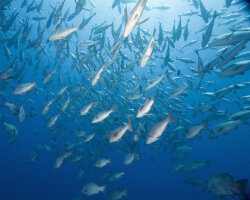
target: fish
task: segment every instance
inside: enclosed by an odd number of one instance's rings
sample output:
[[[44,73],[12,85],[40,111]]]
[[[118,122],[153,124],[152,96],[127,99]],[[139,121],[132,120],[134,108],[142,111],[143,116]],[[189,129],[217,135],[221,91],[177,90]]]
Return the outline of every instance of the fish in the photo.
[[[176,30],[175,31],[175,36],[177,41],[179,41],[181,37],[182,33],[182,19],[180,15],[179,20],[179,22]]]
[[[155,35],[156,29],[155,29],[151,39],[150,40],[148,46],[147,46],[143,55],[141,59],[141,68],[144,68],[147,64],[151,56],[153,51],[155,38],[154,39]]]
[[[205,120],[201,125],[197,125],[189,128],[187,134],[186,133],[186,138],[190,139],[193,138],[199,134],[202,129],[207,129],[207,125]]]
[[[95,167],[99,168],[103,168],[104,167],[108,164],[111,164],[111,159],[102,158],[102,159],[97,160],[95,166]]]
[[[18,117],[19,121],[22,123],[25,119],[25,111],[23,106],[20,106]]]
[[[207,187],[206,189],[215,195],[222,198],[236,195],[242,200],[247,198],[246,190],[248,182],[247,179],[243,179],[236,182],[233,177],[229,174],[225,173],[217,173],[219,174],[215,174],[208,182]]]
[[[245,73],[246,71],[250,70],[250,60],[243,60],[245,61],[241,61],[233,64],[229,66],[223,70],[222,71],[219,75],[223,77],[233,77],[237,75],[241,75]]]
[[[152,7],[152,9],[165,10],[169,10],[170,8],[171,7],[166,4],[161,4],[160,6]]]
[[[168,97],[169,101],[171,99],[173,99],[184,93],[189,87],[188,85],[183,85],[185,86],[182,86],[178,88],[171,93],[170,93]]]
[[[84,116],[88,114],[93,105],[93,102],[92,102],[88,104],[81,109],[80,114],[82,116]]]
[[[98,82],[104,69],[104,68],[108,66],[108,62],[105,62],[105,63],[98,71],[95,75],[91,83],[91,85],[92,87],[96,85]]]
[[[133,132],[132,124],[130,120],[127,124],[128,125],[126,125],[122,127],[120,127],[113,131],[109,139],[109,141],[110,143],[119,142],[125,134],[128,131]]]
[[[44,105],[41,115],[42,113],[43,116],[47,114],[52,104],[54,103],[55,99],[53,99],[49,101]]]
[[[19,113],[20,109],[19,110],[18,106],[13,103],[11,103],[6,100],[5,101],[5,96],[4,99],[3,106],[7,107],[13,114],[17,115]]]
[[[113,200],[117,200],[121,199],[125,197],[128,197],[127,190],[125,189],[126,190],[116,189],[112,191],[110,195],[110,199]]]
[[[4,128],[7,132],[9,136],[9,142],[12,143],[15,141],[17,136],[18,136],[19,132],[16,126],[12,124],[5,122],[2,123],[2,124]]]
[[[82,189],[82,193],[88,196],[96,195],[97,194],[101,192],[105,192],[106,188],[106,185],[102,186],[100,186],[95,183],[91,182],[92,183],[85,184]]]
[[[248,120],[250,117],[250,111],[248,110],[242,110],[240,111],[235,113],[228,117],[228,120],[231,121],[238,121],[236,120],[244,121],[248,121]]]
[[[49,39],[51,41],[66,40],[67,37],[71,34],[79,30],[79,27],[69,27],[71,28],[67,28],[62,30],[56,30],[55,33],[52,34]]]
[[[182,47],[182,49],[188,47],[192,46],[194,44],[198,42],[195,40],[191,40],[191,41],[187,43],[187,44]]]
[[[13,94],[16,95],[23,95],[27,93],[28,92],[30,92],[36,88],[37,88],[37,86],[36,82],[30,82],[32,83],[27,83],[21,84],[15,87],[13,91]]]
[[[52,128],[55,124],[59,118],[60,116],[60,114],[58,114],[56,115],[50,119],[47,125],[48,128]]]
[[[101,122],[107,118],[108,118],[111,113],[115,112],[115,108],[114,107],[110,109],[99,113],[92,119],[92,124],[100,123]]]
[[[61,4],[59,5],[57,11],[55,8],[55,12],[53,18],[53,25],[57,24],[61,17],[62,11],[66,0],[63,0]]]
[[[175,58],[178,60],[184,63],[191,64],[192,64],[196,62],[189,58]]]
[[[57,71],[57,69],[55,69],[49,73],[45,78],[44,76],[43,83],[43,84],[47,84],[51,79]]]
[[[124,160],[124,164],[126,165],[130,165],[134,160],[138,159],[139,156],[135,153],[134,152],[132,153],[128,153],[125,158]]]
[[[170,173],[186,172],[191,172],[199,170],[210,167],[210,162],[209,160],[203,161],[196,160],[198,161],[193,161],[188,163],[182,164],[180,164],[174,167],[170,170],[172,172]]]
[[[161,136],[165,130],[167,128],[168,124],[175,122],[174,117],[173,119],[171,112],[166,119],[162,121],[159,122],[151,128],[147,135],[146,144],[151,144],[159,140]]]
[[[76,1],[75,11],[68,17],[68,21],[70,21],[76,17],[78,15],[79,15],[82,10],[84,10],[91,11],[88,9],[84,8],[86,1],[84,0],[78,0],[80,1]]]
[[[55,169],[59,169],[62,165],[65,159],[66,159],[72,155],[72,152],[64,152],[60,154],[57,158],[55,162],[54,167]]]
[[[225,49],[225,51],[224,49],[220,55],[218,60],[217,67],[220,68],[222,67],[234,59],[236,55],[246,47],[246,42],[241,42],[231,47]]]
[[[188,37],[189,31],[188,27],[190,20],[188,19],[185,27],[183,35],[184,41],[187,41]]]
[[[222,122],[215,125],[211,130],[211,138],[215,138],[218,137],[222,135],[224,135],[233,130],[237,128],[238,128],[239,125],[243,123],[242,122],[241,120],[231,120],[223,122]]]
[[[199,160],[193,160],[195,147],[198,143],[205,148],[207,142],[216,141],[213,145],[215,149],[228,134],[241,140],[243,135],[232,134],[241,131],[248,131],[250,115],[250,99],[248,75],[250,63],[249,43],[250,39],[249,14],[249,7],[245,2],[238,0],[225,0],[221,2],[197,0],[177,0],[173,2],[158,3],[154,1],[140,0],[116,0],[106,1],[76,0],[69,5],[69,1],[64,0],[46,3],[42,0],[22,0],[19,4],[11,0],[1,0],[0,5],[0,42],[2,46],[2,63],[0,73],[0,128],[3,133],[3,145],[6,139],[16,148],[15,142],[22,141],[26,136],[22,133],[28,130],[30,139],[34,136],[34,148],[25,161],[38,164],[42,154],[55,157],[51,167],[57,170],[73,166],[77,170],[76,179],[85,181],[79,191],[82,195],[75,198],[81,200],[99,194],[101,199],[118,199],[129,198],[128,194],[133,193],[133,189],[116,187],[131,179],[125,168],[137,171],[139,165],[143,166],[147,158],[152,165],[164,155],[170,163],[170,173],[182,173],[209,172],[211,163],[215,169],[218,163],[213,160],[208,160],[209,154],[202,154]],[[246,200],[247,179],[235,181],[231,174],[216,174],[206,181],[203,177],[184,177],[184,184],[203,188],[221,198],[239,197]],[[49,136],[48,140],[40,141],[39,132],[44,132],[43,137]],[[144,159],[139,160],[142,154]]]
[[[182,14],[181,16],[193,16],[198,14],[198,12],[191,10],[187,12]]]
[[[137,24],[139,21],[143,11],[146,5],[147,1],[148,0],[139,0],[137,4],[131,13],[130,16],[128,14],[126,10],[126,24],[124,32],[123,37],[126,38],[130,35],[134,28]]]
[[[112,182],[116,181],[122,178],[125,174],[125,172],[117,172],[119,173],[115,173],[110,176],[109,181]]]
[[[4,81],[8,80],[12,78],[11,75],[12,71],[13,73],[15,63],[16,63],[17,58],[15,58],[9,67],[8,67],[2,71],[0,73],[0,81]]]
[[[200,10],[201,16],[204,22],[207,23],[208,23],[208,21],[210,17],[210,12],[208,12],[203,3],[202,0],[199,0]]]
[[[86,40],[88,41],[84,41],[86,42],[80,44],[81,47],[87,47],[94,46],[100,42],[98,41]]]
[[[95,133],[93,133],[89,135],[85,138],[84,142],[86,143],[90,142],[95,136]]]
[[[248,41],[250,40],[250,30],[244,29],[240,29],[242,30],[233,30],[233,32],[224,34],[217,37],[212,41],[208,44],[211,47],[215,47],[229,45],[233,45],[239,43],[239,42]]]
[[[162,75],[158,77],[153,81],[150,81],[150,82],[145,89],[147,91],[155,87],[161,82],[163,81],[163,80],[166,76],[166,74]]]
[[[163,41],[163,31],[161,23],[159,23],[159,29],[158,42],[159,46],[161,46]],[[152,39],[154,37],[156,30],[155,28],[154,30],[153,36]]]
[[[209,23],[207,28],[205,32],[202,36],[202,40],[201,45],[203,49],[207,44],[208,44],[212,34],[212,32],[214,25],[215,18],[217,17],[217,12],[215,11],[213,15],[213,17],[210,23]]]
[[[148,114],[148,113],[151,109],[151,108],[153,105],[155,101],[155,98],[153,98],[151,99],[146,101],[139,109],[136,115],[136,118],[141,118],[147,114]]]

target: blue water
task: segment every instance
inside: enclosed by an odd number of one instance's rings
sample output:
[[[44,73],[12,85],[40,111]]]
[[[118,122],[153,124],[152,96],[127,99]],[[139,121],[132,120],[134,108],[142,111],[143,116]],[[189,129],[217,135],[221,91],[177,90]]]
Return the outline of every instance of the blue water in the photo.
[[[112,127],[106,126],[105,122],[99,125],[97,130],[90,124],[92,115],[81,120],[81,128],[89,133],[98,130],[96,141],[79,146],[79,151],[83,156],[82,161],[74,163],[69,160],[65,161],[60,169],[54,169],[54,164],[58,153],[43,150],[37,161],[33,163],[28,161],[31,155],[36,149],[38,145],[50,145],[56,137],[56,147],[61,153],[65,148],[64,142],[74,143],[76,141],[71,132],[77,128],[73,116],[78,113],[70,113],[70,117],[64,114],[56,124],[63,123],[64,129],[51,130],[47,128],[48,120],[59,111],[54,105],[47,116],[41,116],[41,111],[44,105],[51,97],[51,93],[56,94],[60,88],[58,75],[54,77],[52,82],[47,88],[42,84],[43,70],[47,64],[50,66],[48,71],[52,71],[54,63],[58,62],[55,57],[56,50],[52,42],[47,41],[49,37],[54,31],[57,26],[52,26],[45,30],[42,44],[46,46],[48,56],[42,54],[39,69],[35,70],[36,61],[35,56],[37,49],[24,50],[25,54],[32,57],[32,64],[28,65],[28,60],[18,62],[18,66],[24,66],[24,75],[21,81],[9,80],[7,87],[1,87],[1,91],[9,102],[25,106],[26,118],[23,123],[4,106],[0,106],[0,112],[6,121],[16,126],[19,133],[14,143],[9,143],[8,135],[4,127],[0,124],[0,200],[72,200],[76,197],[99,200],[108,199],[111,191],[116,188],[127,189],[128,193],[127,199],[136,200],[167,200],[179,200],[183,199],[194,200],[214,200],[219,198],[204,190],[204,187],[195,187],[185,184],[184,179],[192,177],[199,178],[203,180],[209,180],[214,174],[222,172],[230,174],[237,180],[244,178],[250,180],[250,129],[249,122],[232,131],[213,140],[209,139],[209,131],[203,131],[200,136],[188,144],[193,148],[184,161],[171,161],[172,156],[171,151],[172,145],[164,141],[176,125],[172,124],[163,135],[163,139],[151,146],[145,145],[145,137],[140,139],[139,146],[136,150],[140,158],[128,166],[123,164],[125,155],[129,152],[129,146],[124,140],[117,145],[105,144],[101,134],[118,127],[117,123]],[[141,26],[152,34],[154,27],[158,29],[160,21],[164,30],[171,31],[175,19],[178,25],[179,15],[195,8],[186,1],[182,0],[149,0],[148,5],[152,7],[165,3],[170,6],[170,10],[162,11],[157,10],[143,11],[142,20],[150,16],[150,20]],[[83,14],[86,18],[93,13],[97,14],[86,27],[78,33],[79,41],[88,40],[92,27],[106,21],[107,25],[113,22],[117,30],[124,13],[120,14],[117,9],[111,9],[113,0],[93,0],[96,6],[92,11],[83,11],[73,20],[66,24],[70,26],[81,23]],[[181,53],[176,50],[171,52],[171,57],[187,57],[197,61],[197,57],[193,50],[200,48],[201,38],[201,33],[195,34],[205,24],[199,16],[191,16],[189,29],[190,33],[188,41],[194,39],[199,42]],[[211,102],[209,98],[195,91],[190,90],[184,100],[185,104],[195,107],[201,102],[216,105],[219,109],[224,110],[232,114],[240,110],[238,103]],[[7,17],[15,10],[20,11],[19,19],[31,18],[39,15],[48,17],[53,7],[62,2],[61,0],[53,1],[44,0],[41,15],[33,11],[27,14],[25,10],[20,8],[21,1],[13,0],[10,7],[3,11]],[[67,58],[60,70],[64,85],[68,84],[68,74],[71,74],[73,88],[80,82],[85,88],[89,84],[88,75],[71,68],[72,58]],[[215,80],[215,85],[207,86],[206,91],[214,91],[233,84],[250,81],[250,71],[243,75],[232,78],[223,78],[214,73],[206,75],[205,80]],[[194,172],[182,173],[170,173],[170,169],[180,163],[186,163],[195,160],[210,160],[211,166]],[[6,33],[0,32],[1,45],[0,50],[0,72],[11,63],[5,55],[3,47],[3,40],[17,31],[22,25],[17,19],[12,29]],[[101,185],[107,185],[107,191],[91,197],[81,194],[83,185],[90,182],[95,182]],[[91,160],[87,155],[89,151],[101,151],[101,156],[111,158],[112,163],[101,170],[94,167],[96,159]],[[38,89],[25,95],[17,96],[12,94],[13,88],[21,83],[37,81]],[[145,74],[149,80],[163,73],[160,62],[153,68],[155,75],[149,74],[149,68],[141,69],[137,66],[133,69],[141,75]],[[119,181],[109,182],[101,177],[106,172],[122,172],[127,173]],[[208,9],[217,10],[224,8],[225,1],[219,0],[202,0]],[[231,25],[219,26],[216,21],[211,40],[216,36],[229,32]],[[227,95],[228,99],[233,100],[249,94],[249,87]],[[205,63],[213,59],[217,50],[208,50],[199,52]],[[206,118],[206,114],[193,117],[191,110],[186,113],[187,118],[194,124],[199,123]],[[173,64],[180,70],[182,75],[192,74],[188,66],[176,60]],[[230,6],[227,11],[228,15],[248,3],[244,1],[240,4]],[[74,1],[66,0],[62,14],[69,8],[73,12],[75,5]],[[34,25],[29,39],[37,39],[37,21],[31,21]],[[126,104],[117,110],[115,116],[121,118],[126,111]],[[17,51],[14,47],[10,48],[13,56],[19,55],[20,49],[24,44],[20,43]],[[82,178],[78,178],[78,172],[82,167],[86,173]],[[176,47],[180,48],[185,45],[182,37],[180,41],[176,43]],[[29,111],[32,106],[36,114],[33,118],[29,117]],[[76,39],[74,35],[71,45],[74,53]],[[166,88],[171,85],[165,81],[159,87]],[[248,10],[240,13],[242,18],[249,14]],[[218,121],[214,121],[208,124],[210,130]],[[242,52],[250,51],[250,42]],[[186,24],[187,17],[183,17],[182,27]],[[130,12],[135,4],[127,4]],[[125,137],[132,139],[132,134],[126,133]],[[244,23],[245,28],[249,27],[250,21]],[[45,26],[47,20],[41,22],[41,27]],[[106,34],[108,39],[111,35],[110,29]],[[92,8],[87,0],[87,8]],[[126,76],[130,77],[133,73],[129,72]],[[113,116],[106,120],[115,120]],[[246,191],[250,192],[250,183]],[[136,33],[137,28],[132,33]],[[169,109],[164,111],[169,113]],[[102,101],[107,100],[103,97]],[[153,92],[149,95],[153,96]]]

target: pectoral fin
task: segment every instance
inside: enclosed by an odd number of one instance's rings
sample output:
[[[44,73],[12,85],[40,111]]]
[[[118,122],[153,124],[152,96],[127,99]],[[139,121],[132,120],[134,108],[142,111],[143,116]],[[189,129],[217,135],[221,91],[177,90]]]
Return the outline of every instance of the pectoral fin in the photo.
[[[138,25],[142,24],[146,22],[151,18],[149,17],[141,21],[138,21],[137,24]]]

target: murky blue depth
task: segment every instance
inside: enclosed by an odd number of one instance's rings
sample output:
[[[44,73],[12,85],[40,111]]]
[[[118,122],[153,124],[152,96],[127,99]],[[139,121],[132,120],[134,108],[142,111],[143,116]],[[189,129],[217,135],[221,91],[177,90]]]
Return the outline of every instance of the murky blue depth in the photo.
[[[249,199],[250,187],[250,100],[250,10],[248,1],[237,0],[72,0],[0,0],[0,200],[102,200],[107,199],[156,200],[182,200]]]

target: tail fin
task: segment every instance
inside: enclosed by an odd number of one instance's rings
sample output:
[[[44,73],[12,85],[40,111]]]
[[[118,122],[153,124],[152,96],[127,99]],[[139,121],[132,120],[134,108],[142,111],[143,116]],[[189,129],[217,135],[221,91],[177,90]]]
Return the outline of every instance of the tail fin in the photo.
[[[126,189],[124,192],[124,196],[127,197],[128,197],[128,194]]]
[[[174,123],[175,121],[175,120],[172,115],[172,114],[171,112],[168,116],[168,118],[169,122]]]
[[[117,109],[116,106],[113,105],[112,108],[112,112],[116,112]]]
[[[169,77],[170,77],[170,72],[169,74],[168,68],[165,73],[166,76]]]
[[[131,120],[130,119],[128,123],[127,127],[128,125],[128,130],[131,132],[133,132],[133,129]]]
[[[100,188],[101,192],[105,192],[106,188],[106,185],[105,185]]]
[[[208,130],[207,122],[205,121],[203,121],[202,124],[203,128],[207,130]]]
[[[156,30],[156,28],[154,26],[153,36],[155,36]]]

